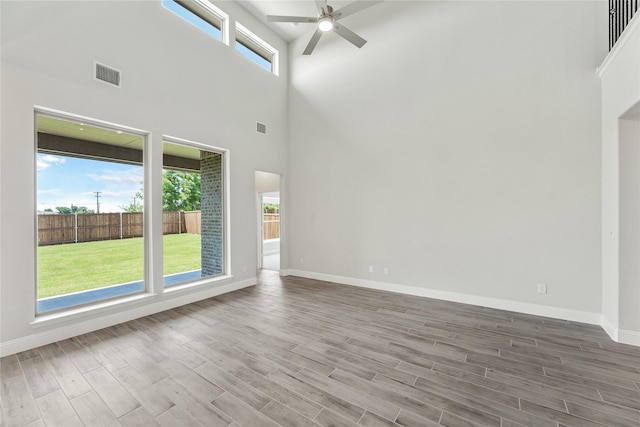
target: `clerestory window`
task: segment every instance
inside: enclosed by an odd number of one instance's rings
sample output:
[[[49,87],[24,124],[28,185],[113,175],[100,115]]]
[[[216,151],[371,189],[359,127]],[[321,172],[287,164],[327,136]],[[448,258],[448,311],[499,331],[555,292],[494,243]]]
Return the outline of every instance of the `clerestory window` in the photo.
[[[276,75],[279,75],[278,62],[278,51],[238,22],[236,22],[236,51],[237,51],[260,66]]]
[[[163,6],[193,25],[210,35],[214,38],[228,45],[228,15],[207,0],[162,0]]]

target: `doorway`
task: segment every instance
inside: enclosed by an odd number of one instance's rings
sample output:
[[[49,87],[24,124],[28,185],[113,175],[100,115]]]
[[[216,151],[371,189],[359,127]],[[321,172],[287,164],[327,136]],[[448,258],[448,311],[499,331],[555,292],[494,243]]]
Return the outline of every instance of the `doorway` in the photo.
[[[256,206],[257,210],[258,233],[257,240],[258,252],[257,268],[278,271],[280,270],[280,239],[281,235],[280,208],[280,175],[272,173],[260,171],[255,171]]]

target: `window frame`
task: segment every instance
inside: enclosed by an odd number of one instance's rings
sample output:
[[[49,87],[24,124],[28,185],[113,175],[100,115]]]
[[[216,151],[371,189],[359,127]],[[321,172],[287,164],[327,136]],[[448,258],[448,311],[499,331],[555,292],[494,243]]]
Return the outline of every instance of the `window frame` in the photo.
[[[230,256],[231,252],[229,235],[230,231],[229,184],[229,150],[214,146],[207,145],[194,141],[163,134],[162,136],[163,154],[164,156],[164,144],[166,143],[218,154],[221,154],[222,198],[222,248],[223,270],[220,274],[187,281],[168,286],[164,284],[165,277],[164,272],[164,246],[163,244],[161,257],[163,273],[162,277],[163,287],[163,293],[170,293],[176,290],[180,290],[201,284],[202,283],[230,276],[231,266]],[[160,184],[162,193],[162,181]]]
[[[262,39],[239,22],[235,20],[235,43],[238,44],[238,43],[258,56],[269,62],[271,66],[270,72],[277,76],[279,75],[279,51]],[[262,67],[263,66],[250,58],[254,62]],[[237,45],[235,50],[238,52]]]
[[[195,26],[198,27],[196,23],[187,18],[179,15],[165,3],[175,3],[197,18],[201,19],[214,28],[221,32],[221,39],[213,38],[220,41],[225,45],[229,45],[229,15],[207,0],[161,0],[163,7]]]
[[[163,257],[162,238],[162,207],[157,211],[153,211],[153,206],[158,203],[155,197],[144,198],[143,223],[143,254],[144,258],[143,291],[128,294],[106,299],[101,299],[48,311],[38,312],[38,211],[34,209],[33,224],[33,252],[34,268],[31,273],[33,278],[33,307],[31,327],[40,327],[89,316],[117,316],[120,311],[136,307],[142,307],[166,300],[184,297],[187,293],[210,292],[233,278],[230,241],[231,223],[230,206],[230,150],[215,146],[208,145],[166,135],[162,135],[161,140],[215,153],[221,154],[222,198],[222,263],[223,269],[222,273],[168,287],[164,287]],[[163,167],[162,156],[158,160],[156,152],[149,149],[152,141],[152,134],[147,131],[36,105],[33,110],[33,186],[34,208],[38,201],[38,179],[37,175],[38,147],[38,135],[37,118],[43,116],[133,134],[142,137],[142,161],[144,181],[143,186],[144,193],[151,195],[162,187],[161,171]]]
[[[57,309],[40,312],[38,308],[38,209],[34,210],[34,288],[35,293],[34,304],[35,319],[87,310],[91,310],[123,301],[141,298],[151,293],[152,287],[149,272],[151,248],[149,243],[151,232],[151,214],[149,205],[148,209],[143,209],[143,291],[83,303]],[[143,192],[149,192],[151,188],[149,177],[150,154],[148,149],[151,133],[147,131],[83,116],[39,106],[35,106],[33,118],[34,178],[34,199],[37,205],[38,195],[37,162],[39,153],[38,146],[38,128],[37,123],[38,117],[47,117],[88,126],[135,135],[142,138],[142,161],[141,166],[143,170]],[[90,157],[81,157],[90,159]]]

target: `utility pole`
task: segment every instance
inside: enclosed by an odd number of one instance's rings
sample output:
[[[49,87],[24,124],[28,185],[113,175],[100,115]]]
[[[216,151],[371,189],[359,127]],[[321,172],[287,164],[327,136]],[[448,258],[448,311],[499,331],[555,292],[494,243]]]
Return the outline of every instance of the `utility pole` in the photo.
[[[93,193],[96,195],[97,214],[98,213],[99,215],[100,211],[100,205],[99,200],[101,192],[102,193],[101,191],[97,191]]]

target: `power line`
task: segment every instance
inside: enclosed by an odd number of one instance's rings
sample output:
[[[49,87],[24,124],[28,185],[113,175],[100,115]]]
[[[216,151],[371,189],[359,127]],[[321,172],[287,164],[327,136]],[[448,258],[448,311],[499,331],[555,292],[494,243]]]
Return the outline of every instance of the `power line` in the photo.
[[[100,214],[100,204],[99,202],[100,194],[103,192],[99,191],[95,191],[97,192],[93,192],[96,196],[96,201],[97,211],[96,213]]]

